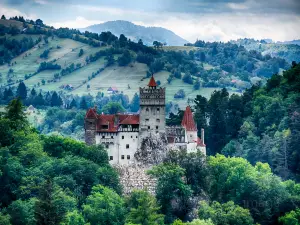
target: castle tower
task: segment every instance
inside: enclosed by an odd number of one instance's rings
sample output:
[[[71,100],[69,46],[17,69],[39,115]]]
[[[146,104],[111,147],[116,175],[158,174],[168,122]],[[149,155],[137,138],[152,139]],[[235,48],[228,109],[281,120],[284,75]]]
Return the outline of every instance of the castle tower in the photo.
[[[97,118],[97,113],[95,108],[90,108],[87,112],[84,120],[85,138],[85,142],[87,145],[91,145],[96,144],[96,136]]]
[[[154,77],[152,76],[149,82],[148,87],[140,88],[140,125],[139,129],[140,141],[146,137],[150,135],[150,133],[165,133],[165,88],[158,88],[156,83]]]

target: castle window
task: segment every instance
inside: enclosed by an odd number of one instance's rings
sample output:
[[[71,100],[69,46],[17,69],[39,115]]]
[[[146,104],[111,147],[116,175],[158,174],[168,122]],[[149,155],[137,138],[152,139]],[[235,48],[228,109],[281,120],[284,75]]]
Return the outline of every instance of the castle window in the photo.
[[[156,129],[158,129],[158,126],[156,126]]]
[[[127,155],[127,159],[129,160],[130,159],[130,155]]]
[[[133,138],[133,136],[130,137]]]
[[[94,123],[90,122],[89,122],[90,125]]]
[[[105,137],[106,136],[102,136],[103,140]]]
[[[148,131],[150,128],[150,126],[148,126]]]
[[[113,136],[110,137],[113,139]]]
[[[157,108],[157,112],[161,111],[160,110],[160,108]]]
[[[124,136],[122,136],[122,139],[124,139]]]
[[[160,122],[160,119],[156,119],[156,122]]]
[[[149,122],[149,119],[146,119],[146,122]]]
[[[129,144],[126,144],[126,149],[129,149]]]
[[[121,159],[124,159],[125,158],[124,155],[121,155]]]
[[[109,159],[111,162],[113,160],[113,156],[110,156]]]
[[[102,125],[101,128],[104,129],[108,129],[108,125]]]
[[[137,135],[136,138],[138,138]]]
[[[109,145],[106,145],[107,150],[109,147]]]

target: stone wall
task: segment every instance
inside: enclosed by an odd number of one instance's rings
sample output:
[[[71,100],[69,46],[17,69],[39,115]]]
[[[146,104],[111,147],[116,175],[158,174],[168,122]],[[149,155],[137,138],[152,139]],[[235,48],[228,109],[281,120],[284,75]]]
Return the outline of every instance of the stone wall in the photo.
[[[150,193],[154,195],[155,194],[156,180],[145,173],[150,169],[152,168],[150,166],[146,166],[139,164],[133,164],[131,165],[116,165],[114,166],[117,170],[120,176],[120,182],[123,187],[123,192],[125,195],[129,195],[134,189],[140,190],[145,189]]]

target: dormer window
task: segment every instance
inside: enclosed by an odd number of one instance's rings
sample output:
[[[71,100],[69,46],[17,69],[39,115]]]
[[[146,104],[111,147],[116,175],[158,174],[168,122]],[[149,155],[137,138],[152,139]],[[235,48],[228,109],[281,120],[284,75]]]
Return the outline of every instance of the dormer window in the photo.
[[[101,125],[101,128],[104,129],[108,129],[108,125]]]

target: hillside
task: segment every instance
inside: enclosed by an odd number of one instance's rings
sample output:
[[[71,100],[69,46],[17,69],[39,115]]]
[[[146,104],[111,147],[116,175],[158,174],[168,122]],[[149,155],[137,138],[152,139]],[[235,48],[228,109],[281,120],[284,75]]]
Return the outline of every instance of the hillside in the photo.
[[[3,103],[8,102],[7,94],[16,93],[19,84],[22,80],[30,92],[34,87],[37,92],[42,91],[44,98],[48,91],[60,93],[65,104],[69,104],[71,100],[75,98],[79,104],[78,96],[96,96],[100,93],[105,97],[113,97],[106,89],[114,87],[130,101],[139,88],[146,85],[152,73],[161,87],[166,87],[167,93],[167,102],[177,103],[181,107],[191,104],[196,95],[200,94],[207,97],[214,91],[225,87],[232,93],[242,91],[259,81],[263,82],[274,73],[280,73],[290,66],[284,59],[265,56],[256,51],[248,51],[242,46],[230,43],[215,43],[197,41],[194,45],[184,46],[173,46],[149,47],[132,41],[123,35],[119,38],[110,32],[103,32],[99,34],[89,32],[81,33],[77,30],[65,28],[56,29],[46,26],[41,22],[37,23],[33,21],[22,22],[14,20],[0,20],[0,97],[4,96]],[[128,109],[126,103],[123,108]]]
[[[283,58],[289,62],[290,63],[293,61],[299,62],[300,60],[300,44],[299,40],[273,43],[275,42],[258,41],[260,40],[249,39],[245,38],[246,39],[240,39],[236,41],[232,41],[232,43],[236,43],[236,44],[244,46],[247,50],[255,50],[260,52],[264,55],[270,54],[273,57],[278,57]]]
[[[173,32],[167,29],[159,27],[148,27],[137,25],[128,21],[116,20],[118,21],[110,21],[100,24],[93,25],[79,30],[99,33],[109,31],[116,35],[116,36],[120,36],[120,34],[124,34],[127,37],[136,42],[140,39],[142,39],[144,44],[148,45],[152,45],[154,41],[158,41],[162,43],[165,43],[170,46],[182,46],[188,42]]]

